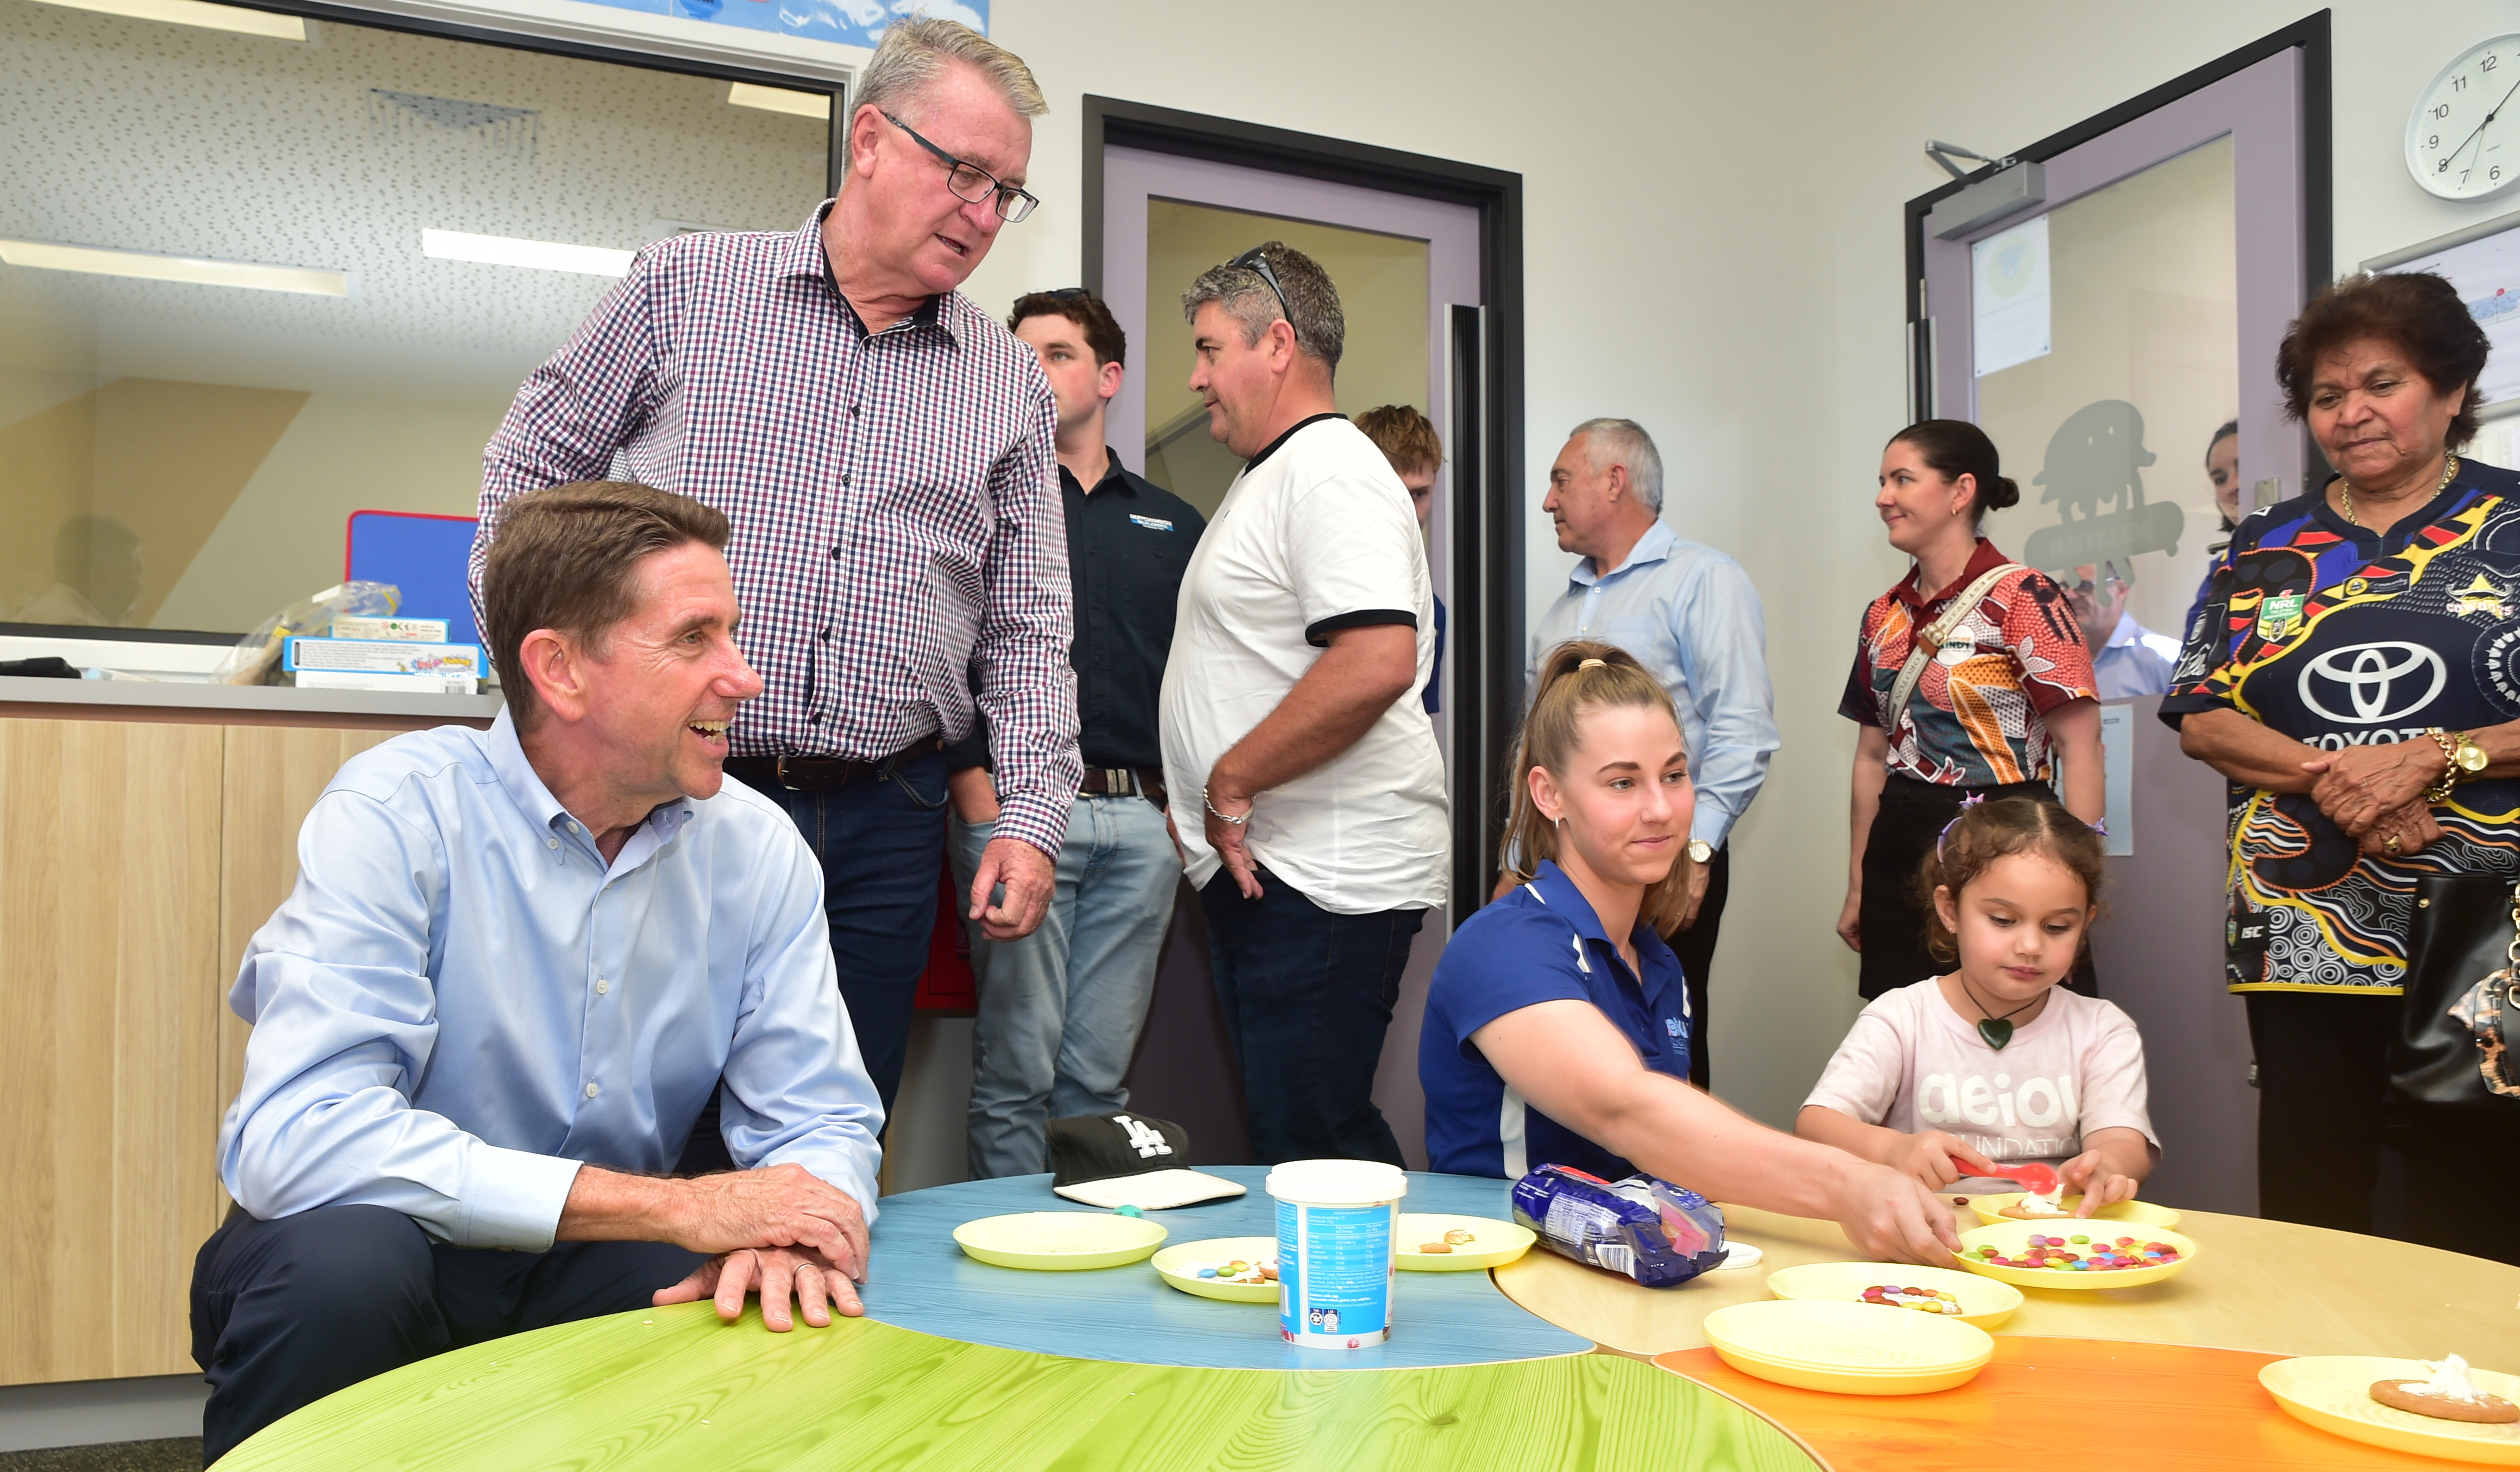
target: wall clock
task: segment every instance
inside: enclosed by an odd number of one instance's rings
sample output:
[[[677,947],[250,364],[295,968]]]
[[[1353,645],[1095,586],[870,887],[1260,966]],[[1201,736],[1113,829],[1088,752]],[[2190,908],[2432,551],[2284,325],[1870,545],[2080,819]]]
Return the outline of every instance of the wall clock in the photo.
[[[2493,200],[2520,184],[2520,34],[2506,34],[2476,44],[2449,63],[2419,97],[2407,126],[2406,161],[2416,181],[2435,197],[2461,202]]]

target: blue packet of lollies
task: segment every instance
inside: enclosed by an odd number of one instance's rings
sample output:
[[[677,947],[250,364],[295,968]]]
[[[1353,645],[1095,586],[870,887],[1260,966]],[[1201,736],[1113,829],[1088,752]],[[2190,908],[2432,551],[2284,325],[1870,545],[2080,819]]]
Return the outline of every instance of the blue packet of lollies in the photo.
[[[1544,1247],[1579,1263],[1618,1272],[1648,1288],[1674,1287],[1719,1265],[1726,1256],[1722,1210],[1693,1191],[1642,1173],[1612,1183],[1572,1167],[1545,1165],[1524,1175],[1510,1191],[1514,1219],[1534,1231]]]

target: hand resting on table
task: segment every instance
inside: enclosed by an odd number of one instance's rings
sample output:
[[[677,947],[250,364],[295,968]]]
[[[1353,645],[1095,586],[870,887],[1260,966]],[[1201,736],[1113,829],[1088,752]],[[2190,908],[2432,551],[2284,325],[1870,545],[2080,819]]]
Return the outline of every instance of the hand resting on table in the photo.
[[[658,1306],[714,1297],[722,1318],[737,1317],[747,1290],[763,1292],[765,1325],[779,1332],[792,1327],[788,1304],[791,1294],[803,1303],[807,1323],[827,1324],[826,1298],[846,1316],[863,1313],[853,1283],[865,1280],[869,1234],[858,1200],[793,1164],[684,1179],[637,1176],[587,1166],[579,1170],[562,1212],[557,1239],[662,1241],[716,1256],[681,1283],[656,1294]]]

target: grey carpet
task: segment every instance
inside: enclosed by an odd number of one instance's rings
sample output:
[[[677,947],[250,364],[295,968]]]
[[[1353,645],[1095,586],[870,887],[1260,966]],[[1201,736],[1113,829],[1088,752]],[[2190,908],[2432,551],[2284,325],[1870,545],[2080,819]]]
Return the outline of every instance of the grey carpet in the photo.
[[[202,1443],[199,1437],[191,1437],[6,1452],[0,1452],[0,1472],[202,1472]]]

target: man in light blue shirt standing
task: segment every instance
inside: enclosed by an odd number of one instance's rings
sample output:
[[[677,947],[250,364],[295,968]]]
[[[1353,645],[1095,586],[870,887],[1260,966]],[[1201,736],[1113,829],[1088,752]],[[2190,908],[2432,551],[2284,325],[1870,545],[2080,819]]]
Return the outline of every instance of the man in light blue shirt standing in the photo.
[[[1764,616],[1758,593],[1742,568],[1726,553],[1679,538],[1660,519],[1663,476],[1659,452],[1642,427],[1624,419],[1595,419],[1578,426],[1552,464],[1544,509],[1555,523],[1559,548],[1583,558],[1569,574],[1569,586],[1538,621],[1526,666],[1527,687],[1545,652],[1573,637],[1600,641],[1625,649],[1668,688],[1678,710],[1697,801],[1688,854],[1694,864],[1689,903],[1670,943],[1682,962],[1691,1014],[1690,1078],[1700,1088],[1709,1085],[1708,976],[1729,888],[1729,834],[1762,787],[1772,755],[1780,744],[1764,652]]]
[[[791,1294],[810,1325],[858,1312],[882,1114],[834,985],[818,863],[782,808],[722,775],[728,722],[762,683],[738,651],[725,517],[694,500],[624,483],[574,483],[516,499],[484,571],[484,621],[510,703],[487,733],[454,726],[403,735],[346,762],[304,822],[295,890],[248,944],[230,1003],[252,1026],[243,1087],[220,1131],[220,1176],[238,1207],[199,1254],[193,1290],[194,1354],[214,1389],[204,1411],[204,1455],[212,1461],[264,1425],[338,1388],[452,1347],[586,1316],[710,1297],[729,1320],[757,1289],[768,1328],[789,1329]],[[668,1176],[722,1075],[724,1141],[740,1171],[693,1179]]]

